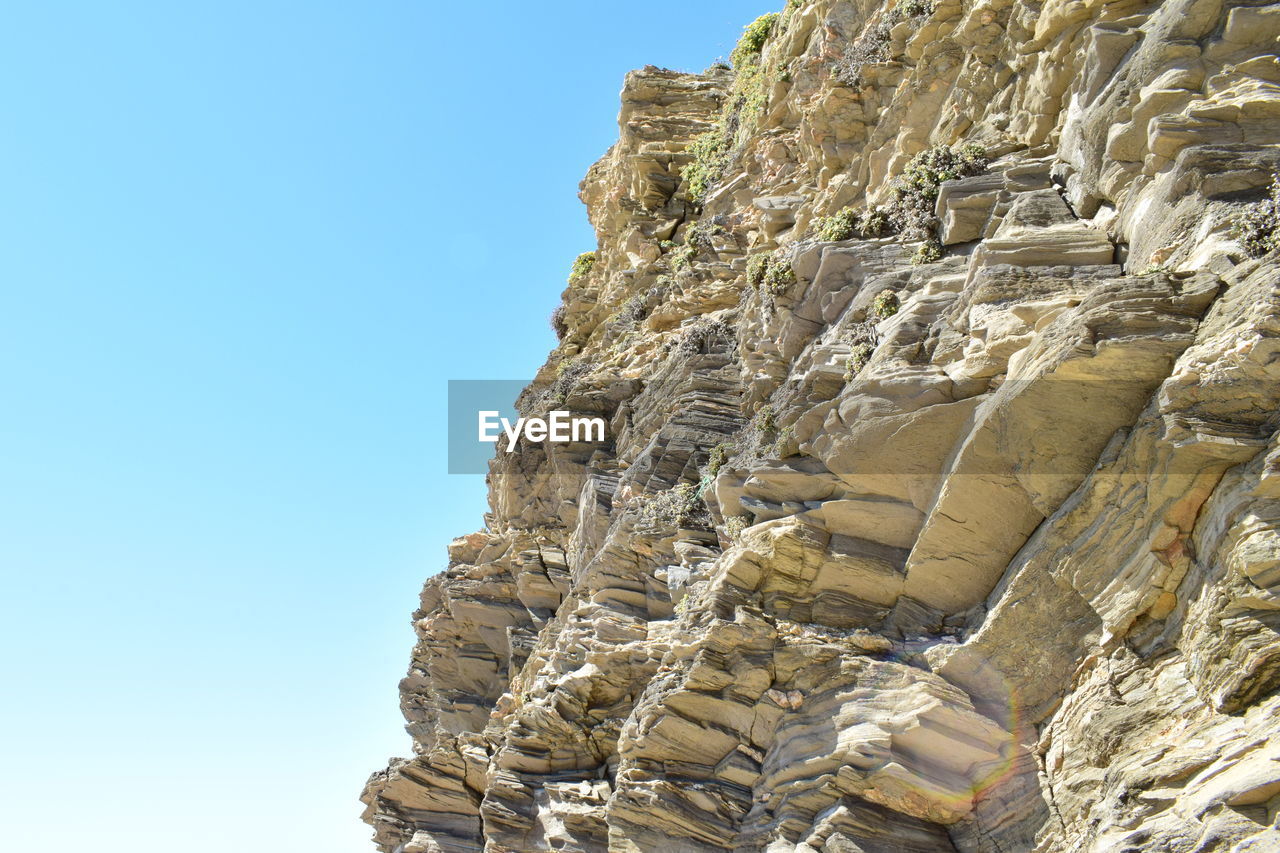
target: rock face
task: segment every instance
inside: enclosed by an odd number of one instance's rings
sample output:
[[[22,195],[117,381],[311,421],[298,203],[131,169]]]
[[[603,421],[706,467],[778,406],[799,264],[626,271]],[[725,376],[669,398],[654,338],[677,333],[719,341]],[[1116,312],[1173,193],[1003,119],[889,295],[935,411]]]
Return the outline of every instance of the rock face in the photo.
[[[557,311],[562,340],[520,402],[525,413],[557,406],[609,419],[606,444],[530,444],[492,461],[486,527],[451,544],[448,569],[427,582],[415,620],[418,642],[400,691],[416,754],[372,775],[362,800],[384,853],[487,851],[1050,852],[1055,851],[1280,851],[1280,275],[1274,243],[1245,245],[1232,223],[1264,207],[1280,158],[1280,5],[1216,0],[1047,0],[1043,3],[796,0],[751,27],[728,67],[693,75],[646,67],[624,81],[619,139],[580,186],[600,242]]]

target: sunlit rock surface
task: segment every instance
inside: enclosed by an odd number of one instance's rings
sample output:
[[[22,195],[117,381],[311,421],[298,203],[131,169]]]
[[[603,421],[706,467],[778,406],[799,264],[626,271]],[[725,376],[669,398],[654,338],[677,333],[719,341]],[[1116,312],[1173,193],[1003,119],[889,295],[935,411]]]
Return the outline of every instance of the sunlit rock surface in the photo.
[[[526,413],[556,405],[608,419],[606,444],[532,444],[493,460],[485,528],[451,544],[448,569],[427,582],[414,622],[419,640],[400,694],[416,753],[371,776],[362,800],[384,853],[539,851],[854,853],[858,852],[1280,851],[1280,278],[1276,253],[1247,252],[1232,224],[1264,201],[1280,160],[1280,5],[1223,2],[867,3],[800,0],[780,12],[758,54],[697,76],[648,67],[624,81],[619,141],[589,172],[580,189],[599,239],[595,264],[565,290],[560,343],[520,402]],[[936,146],[973,145],[986,163],[935,188],[921,232],[869,229],[823,241],[826,215],[893,204],[916,155]],[[704,189],[691,186],[707,133],[726,141]]]

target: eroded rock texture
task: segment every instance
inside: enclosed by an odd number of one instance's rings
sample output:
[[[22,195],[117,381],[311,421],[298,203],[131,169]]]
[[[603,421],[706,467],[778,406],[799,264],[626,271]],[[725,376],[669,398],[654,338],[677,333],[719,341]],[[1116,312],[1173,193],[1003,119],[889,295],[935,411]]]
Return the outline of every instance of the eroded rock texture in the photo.
[[[772,21],[762,49],[699,76],[646,67],[624,81],[619,139],[580,187],[599,240],[595,264],[565,291],[561,342],[521,401],[526,413],[557,407],[605,415],[612,427],[606,444],[529,445],[493,460],[485,528],[452,543],[448,570],[427,582],[415,620],[418,642],[401,695],[417,753],[373,775],[363,796],[379,848],[387,853],[478,851],[864,851],[1280,851],[1280,283],[1275,252],[1246,251],[1231,223],[1263,202],[1280,160],[1280,5],[1214,0],[883,3],[800,0]],[[919,175],[920,153],[968,145],[968,165],[938,187]],[[892,222],[835,234],[826,215],[880,206]]]

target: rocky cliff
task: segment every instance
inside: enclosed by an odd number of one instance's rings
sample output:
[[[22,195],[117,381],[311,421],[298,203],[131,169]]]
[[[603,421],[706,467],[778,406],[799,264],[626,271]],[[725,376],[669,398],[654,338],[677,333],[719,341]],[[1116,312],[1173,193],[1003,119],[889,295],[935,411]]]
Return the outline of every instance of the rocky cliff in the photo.
[[[798,0],[748,26],[731,61],[696,75],[648,67],[625,78],[618,141],[580,185],[599,246],[579,261],[553,321],[562,339],[520,401],[525,413],[560,407],[609,419],[607,443],[533,444],[493,459],[484,529],[453,541],[447,570],[427,581],[415,619],[418,642],[400,691],[416,754],[372,775],[363,797],[379,848],[387,853],[478,851],[974,851],[1278,851],[1280,840],[1280,293],[1273,180],[1280,162],[1280,5],[1216,0],[936,0]]]

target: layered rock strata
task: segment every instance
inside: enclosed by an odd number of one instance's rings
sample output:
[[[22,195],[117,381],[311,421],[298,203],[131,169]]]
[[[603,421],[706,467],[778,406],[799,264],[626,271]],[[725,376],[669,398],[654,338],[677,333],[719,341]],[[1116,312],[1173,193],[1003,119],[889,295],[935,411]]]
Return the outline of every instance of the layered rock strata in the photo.
[[[1280,282],[1276,255],[1241,243],[1240,218],[1261,208],[1280,161],[1280,5],[1202,0],[1043,3],[795,0],[744,37],[733,65],[694,75],[646,67],[624,81],[619,139],[580,186],[599,244],[556,312],[562,339],[520,401],[525,413],[558,406],[609,419],[607,443],[530,444],[492,460],[485,528],[451,543],[448,569],[427,582],[414,622],[418,641],[400,694],[416,753],[372,775],[362,800],[384,853],[538,850],[843,852],[1280,851]]]

